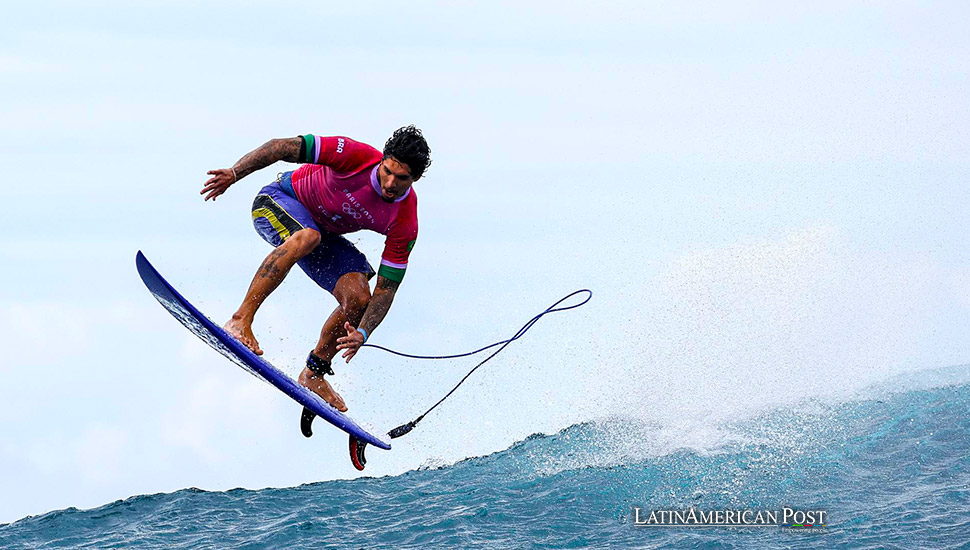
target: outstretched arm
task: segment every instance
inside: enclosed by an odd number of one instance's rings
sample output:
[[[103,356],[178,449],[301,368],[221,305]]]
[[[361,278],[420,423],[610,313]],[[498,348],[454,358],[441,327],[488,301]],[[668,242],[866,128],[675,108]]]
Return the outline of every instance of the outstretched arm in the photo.
[[[206,195],[204,200],[214,199],[225,192],[230,186],[243,177],[268,166],[280,160],[291,162],[298,162],[302,141],[300,137],[286,138],[272,139],[244,156],[229,169],[217,169],[206,172],[212,176],[205,184],[200,194]]]
[[[390,308],[400,283],[379,275],[375,290],[369,302],[359,325],[369,336],[383,320]],[[348,334],[337,339],[337,350],[345,350],[342,356],[348,363],[363,344],[365,339],[362,333],[348,322],[343,325]]]

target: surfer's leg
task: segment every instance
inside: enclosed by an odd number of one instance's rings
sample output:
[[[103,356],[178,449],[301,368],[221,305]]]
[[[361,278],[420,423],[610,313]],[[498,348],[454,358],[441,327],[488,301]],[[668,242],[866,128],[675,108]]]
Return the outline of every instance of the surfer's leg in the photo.
[[[349,322],[355,326],[359,323],[371,297],[369,282],[375,273],[363,254],[356,249],[346,238],[322,231],[320,244],[307,256],[298,262],[302,270],[322,288],[328,291],[335,297],[339,305],[326,320],[313,353],[324,360],[330,360],[337,354],[336,339],[345,334],[343,329],[344,323]]]
[[[344,412],[348,410],[342,398],[333,388],[322,373],[316,373],[307,366],[301,373],[298,380],[301,385],[311,390],[340,411]],[[330,359],[336,354],[335,343],[336,337],[333,338],[332,351],[328,351],[327,346],[321,346],[322,342],[328,341],[326,334],[331,331],[334,324],[339,327],[346,318],[343,313],[342,309],[339,305],[330,315],[324,325],[319,342],[312,353],[329,364]]]
[[[262,352],[252,332],[251,326],[256,312],[263,302],[279,285],[293,266],[315,248],[320,240],[320,232],[307,228],[296,232],[269,254],[258,269],[242,303],[225,326],[227,330],[260,356]]]
[[[346,321],[355,325],[360,322],[370,297],[367,273],[346,273],[339,278],[334,288],[333,294],[340,304],[330,315],[321,330],[320,338],[312,353],[319,358],[329,362],[337,354],[336,341],[343,333],[343,326]],[[299,383],[314,392],[342,412],[347,410],[344,402],[322,375],[305,368],[299,378]]]
[[[329,362],[336,354],[336,340],[343,334],[342,327],[345,322],[359,323],[370,297],[368,280],[376,274],[363,254],[347,239],[339,235],[321,232],[321,242],[310,254],[297,263],[303,271],[322,288],[328,291],[337,299],[339,306],[333,311],[324,324],[318,342],[312,353],[321,360]],[[346,405],[323,376],[305,368],[299,378],[300,384],[313,391],[339,410],[346,411]]]
[[[371,297],[367,275],[363,273],[346,273],[338,280],[333,292],[334,297],[338,300],[339,305],[327,319],[322,329],[314,354],[323,359],[331,360],[336,354],[337,339],[345,334],[344,324],[348,322],[355,326],[360,322]]]
[[[227,330],[256,353],[262,354],[251,328],[256,311],[272,291],[276,289],[293,265],[311,253],[321,240],[321,235],[308,210],[293,196],[291,187],[287,187],[290,173],[285,173],[275,182],[262,188],[254,200],[252,207],[252,219],[255,228],[262,238],[276,248],[265,259],[256,274],[240,307],[225,326]]]

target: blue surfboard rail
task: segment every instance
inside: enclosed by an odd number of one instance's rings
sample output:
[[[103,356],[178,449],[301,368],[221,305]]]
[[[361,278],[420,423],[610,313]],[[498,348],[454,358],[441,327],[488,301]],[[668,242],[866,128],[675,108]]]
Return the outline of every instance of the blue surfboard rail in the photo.
[[[211,347],[253,375],[275,387],[328,422],[362,441],[386,450],[391,449],[390,438],[384,434],[374,434],[364,429],[351,418],[337,410],[317,395],[301,385],[264,359],[257,355],[222,328],[210,320],[189,302],[165,280],[141,252],[136,253],[136,267],[141,278],[148,289],[160,303],[167,310],[182,324]]]

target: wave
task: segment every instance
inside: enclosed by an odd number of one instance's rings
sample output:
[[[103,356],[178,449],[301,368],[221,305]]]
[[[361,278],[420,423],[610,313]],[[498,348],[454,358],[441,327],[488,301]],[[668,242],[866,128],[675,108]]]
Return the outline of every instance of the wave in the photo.
[[[966,528],[970,519],[970,366],[900,377],[844,402],[808,401],[736,421],[694,425],[684,433],[678,427],[618,416],[576,424],[553,434],[534,434],[499,452],[446,465],[431,465],[396,476],[322,482],[293,488],[212,492],[191,488],[167,494],[137,496],[90,510],[64,509],[0,526],[0,545],[6,548],[131,547],[155,548],[278,547],[533,547],[593,547],[691,545],[727,547],[854,546],[956,547],[970,543]],[[783,506],[809,507],[829,512],[824,533],[787,533],[765,529],[636,529],[632,524],[632,509],[778,509]]]

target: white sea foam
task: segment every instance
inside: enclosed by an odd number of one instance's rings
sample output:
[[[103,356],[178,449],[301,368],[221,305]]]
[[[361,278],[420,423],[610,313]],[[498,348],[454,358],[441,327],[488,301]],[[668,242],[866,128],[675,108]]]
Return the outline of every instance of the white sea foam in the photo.
[[[770,241],[740,244],[721,249],[703,250],[676,259],[648,284],[605,309],[634,312],[627,323],[613,325],[624,333],[613,348],[606,346],[586,377],[597,382],[585,386],[597,392],[587,398],[599,404],[595,410],[585,409],[586,420],[600,420],[601,441],[583,451],[583,456],[551,456],[536,464],[541,474],[583,466],[608,466],[685,449],[701,453],[717,452],[735,443],[757,442],[739,426],[777,410],[798,409],[810,416],[841,402],[861,399],[900,385],[907,372],[940,369],[950,358],[921,345],[923,337],[935,329],[932,319],[944,301],[938,291],[946,273],[919,259],[901,263],[855,245],[833,227],[815,227]],[[934,377],[942,384],[953,377]],[[921,375],[910,377],[930,384]]]

